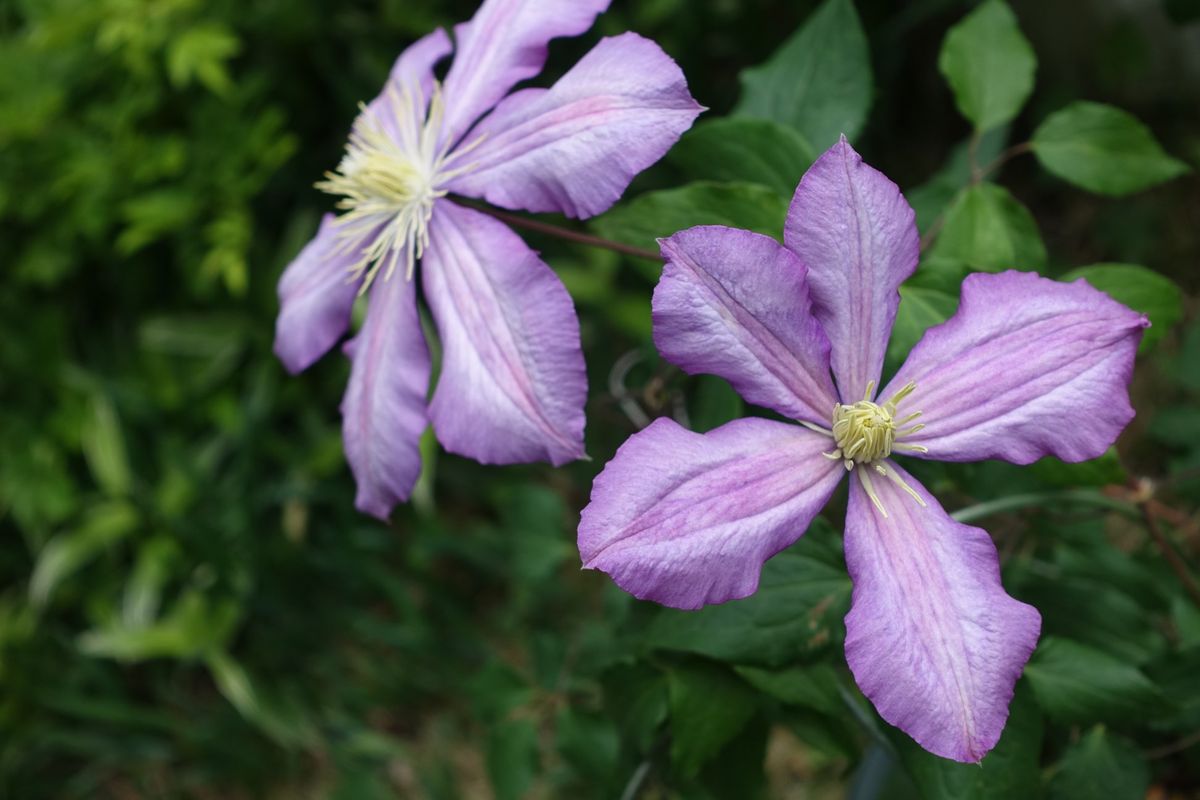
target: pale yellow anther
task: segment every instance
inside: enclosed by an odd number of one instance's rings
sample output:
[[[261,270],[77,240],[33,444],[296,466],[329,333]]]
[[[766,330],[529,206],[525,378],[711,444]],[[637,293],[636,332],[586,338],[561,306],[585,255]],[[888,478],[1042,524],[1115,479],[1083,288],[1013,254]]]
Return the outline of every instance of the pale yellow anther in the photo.
[[[896,418],[899,404],[916,390],[916,385],[911,381],[880,405],[872,400],[875,383],[870,381],[863,399],[850,405],[835,404],[830,431],[805,423],[811,428],[832,436],[836,445],[835,449],[822,455],[832,460],[841,461],[848,471],[855,470],[865,491],[885,519],[888,514],[876,491],[871,476],[872,471],[890,480],[902,489],[920,505],[925,506],[923,498],[901,478],[897,472],[880,463],[896,450],[918,453],[928,453],[926,446],[897,442],[898,438],[916,433],[925,428],[923,423],[911,424],[922,415],[919,410],[900,419]]]
[[[341,253],[359,256],[349,271],[348,281],[362,280],[360,292],[365,292],[380,273],[388,280],[402,265],[406,280],[412,279],[415,267],[429,243],[429,225],[435,202],[447,193],[442,187],[452,178],[470,170],[471,166],[452,165],[477,145],[480,139],[451,153],[445,143],[439,143],[444,109],[440,87],[435,85],[427,104],[420,87],[390,87],[375,109],[360,104],[361,113],[354,126],[343,158],[336,171],[326,173],[326,179],[316,184],[318,189],[341,197],[336,206],[344,212],[337,220]]]

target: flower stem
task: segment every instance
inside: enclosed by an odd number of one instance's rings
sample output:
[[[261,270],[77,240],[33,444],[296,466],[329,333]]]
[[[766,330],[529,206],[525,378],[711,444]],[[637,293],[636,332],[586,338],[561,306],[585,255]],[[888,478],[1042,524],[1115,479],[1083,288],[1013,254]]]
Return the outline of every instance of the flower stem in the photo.
[[[1131,479],[1130,488],[1134,490],[1136,500],[1144,522],[1152,540],[1168,564],[1195,605],[1200,608],[1200,586],[1179,553],[1173,547],[1159,524],[1157,515],[1152,507],[1154,497],[1153,484],[1146,480]]]
[[[653,261],[662,261],[661,255],[656,252],[568,229],[552,224],[501,211],[479,203],[469,201],[456,197],[457,201],[515,227],[519,227],[539,233],[559,238],[579,244],[606,249],[626,255]]]
[[[994,514],[1018,510],[1031,507],[1057,505],[1066,502],[1071,502],[1102,507],[1121,512],[1135,518],[1138,513],[1136,506],[1130,503],[1110,497],[1098,492],[1084,489],[1032,493],[1013,495],[979,503],[959,510],[949,515],[957,521],[965,523],[974,521]]]

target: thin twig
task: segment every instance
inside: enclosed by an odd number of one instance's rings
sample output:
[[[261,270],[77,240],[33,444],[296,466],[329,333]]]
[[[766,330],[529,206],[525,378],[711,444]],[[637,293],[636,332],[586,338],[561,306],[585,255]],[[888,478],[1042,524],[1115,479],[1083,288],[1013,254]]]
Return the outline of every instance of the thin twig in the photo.
[[[1157,748],[1148,749],[1143,751],[1143,755],[1149,759],[1157,759],[1166,757],[1175,753],[1180,752],[1200,743],[1200,730],[1198,730],[1176,741]]]
[[[1011,159],[1032,150],[1032,142],[1027,141],[1011,146],[1000,153],[998,157],[990,163],[979,170],[979,179],[973,182],[978,183]]]
[[[621,795],[621,800],[635,800],[651,770],[653,766],[649,756],[635,770]]]
[[[1162,530],[1152,506],[1153,494],[1153,485],[1147,478],[1140,481],[1131,479],[1130,485],[1137,493],[1137,503],[1148,531],[1155,544],[1195,604],[1200,608],[1200,587],[1180,555],[1175,550]]]
[[[970,188],[976,186],[1008,161],[1017,156],[1032,150],[1032,142],[1024,142],[1011,146],[1000,153],[997,158],[985,166],[981,167],[977,164],[978,153],[981,137],[977,135],[972,137],[968,149],[968,157],[970,176],[967,184],[964,188]],[[925,252],[932,244],[944,226],[946,214],[944,210],[933,222],[925,233],[921,236],[919,248],[921,253]]]
[[[656,252],[568,229],[552,224],[524,217],[495,209],[485,205],[457,198],[459,202],[511,225],[587,246],[599,247],[630,256],[658,262],[662,261],[661,255]]]

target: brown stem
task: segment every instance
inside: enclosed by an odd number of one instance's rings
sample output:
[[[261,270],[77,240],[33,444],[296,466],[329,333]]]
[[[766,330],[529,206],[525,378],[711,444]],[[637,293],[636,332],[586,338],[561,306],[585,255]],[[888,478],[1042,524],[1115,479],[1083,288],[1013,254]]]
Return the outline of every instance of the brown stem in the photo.
[[[515,227],[519,227],[579,244],[606,249],[626,255],[658,262],[662,261],[661,255],[655,252],[571,230],[547,223],[506,212],[460,198],[455,198],[460,202]]]
[[[1032,142],[1025,142],[1014,145],[1001,152],[997,158],[985,166],[980,167],[977,162],[980,138],[977,134],[971,139],[968,150],[968,158],[970,173],[970,178],[965,188],[970,188],[980,183],[988,176],[1009,160],[1032,150]],[[944,225],[946,213],[942,212],[934,221],[920,240],[920,252],[924,253],[932,244]]]
[[[1015,157],[1023,154],[1032,150],[1032,142],[1023,142],[1018,144],[1011,146],[1000,153],[998,157],[990,163],[978,171],[978,179],[973,182],[977,183],[999,168],[1005,163]]]
[[[1195,604],[1200,608],[1200,586],[1190,572],[1186,564],[1173,547],[1159,525],[1157,516],[1154,511],[1152,488],[1148,481],[1131,481],[1131,486],[1136,494],[1135,498],[1151,538]]]

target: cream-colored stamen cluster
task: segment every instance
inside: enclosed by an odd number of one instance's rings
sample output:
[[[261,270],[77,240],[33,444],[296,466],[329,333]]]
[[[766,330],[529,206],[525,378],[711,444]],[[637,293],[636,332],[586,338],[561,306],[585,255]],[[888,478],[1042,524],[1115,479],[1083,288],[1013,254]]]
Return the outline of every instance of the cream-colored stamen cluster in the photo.
[[[822,453],[825,457],[842,462],[848,471],[855,469],[865,491],[885,518],[888,514],[875,491],[871,476],[872,471],[893,481],[922,506],[926,503],[893,469],[888,469],[882,462],[894,451],[929,452],[924,446],[904,443],[900,439],[924,429],[924,424],[912,424],[923,412],[917,411],[897,420],[898,405],[916,389],[915,383],[910,381],[883,404],[876,404],[872,399],[875,384],[872,380],[867,386],[863,400],[849,405],[836,404],[833,411],[831,430],[805,423],[807,427],[831,437],[836,446],[833,451]]]
[[[326,173],[326,179],[316,184],[319,189],[342,198],[336,205],[345,212],[337,220],[343,255],[357,248],[361,257],[351,266],[348,281],[362,280],[360,292],[365,292],[381,270],[386,281],[403,264],[405,279],[409,280],[429,241],[429,225],[435,202],[448,193],[442,188],[449,180],[472,169],[457,162],[479,144],[482,138],[451,152],[451,146],[440,142],[444,108],[440,86],[435,85],[426,110],[426,100],[419,87],[398,89],[389,83],[386,96],[376,109],[361,105],[345,153],[336,171]]]

